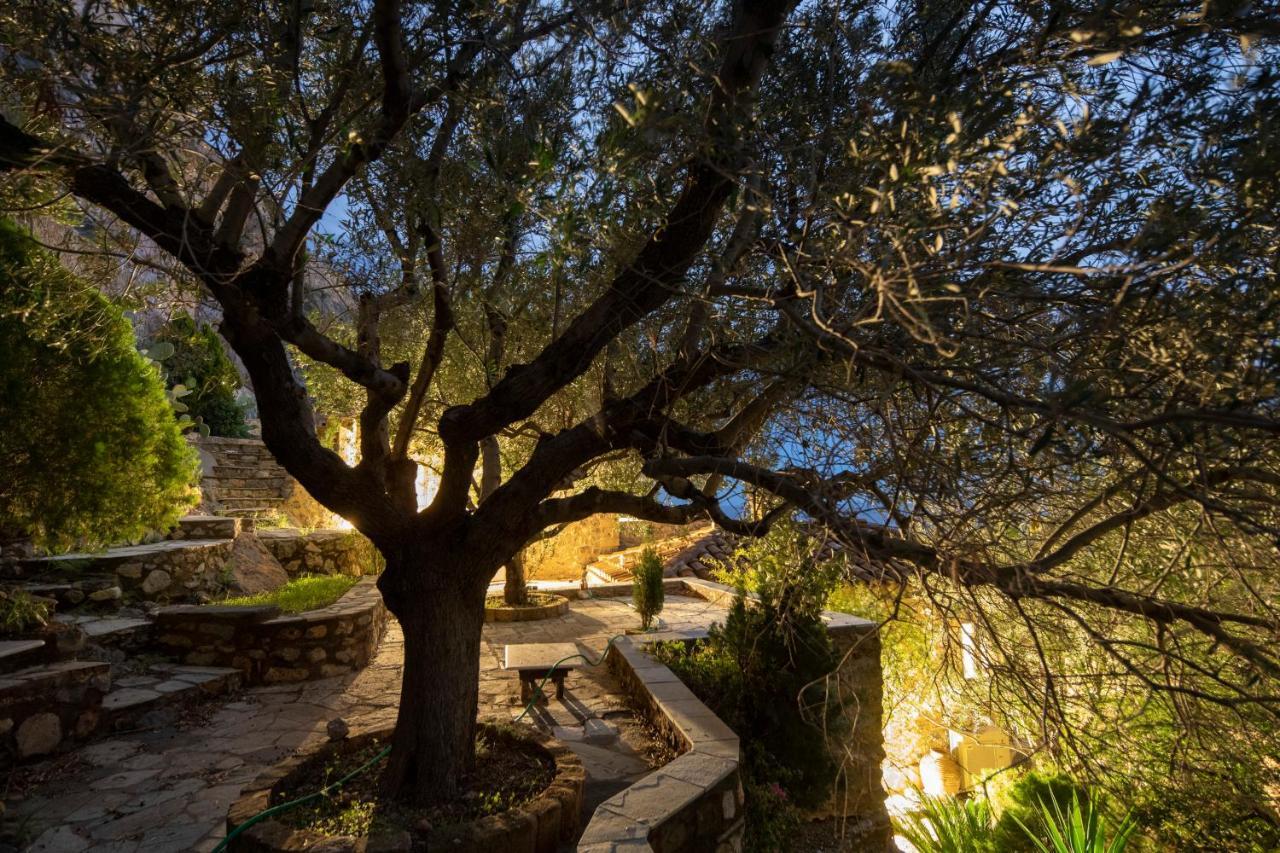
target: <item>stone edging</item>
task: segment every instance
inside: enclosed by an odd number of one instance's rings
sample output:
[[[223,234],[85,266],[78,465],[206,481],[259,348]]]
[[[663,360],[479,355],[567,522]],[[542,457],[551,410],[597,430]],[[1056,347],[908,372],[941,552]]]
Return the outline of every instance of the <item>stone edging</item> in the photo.
[[[737,735],[688,689],[670,669],[644,653],[643,645],[664,641],[693,642],[707,638],[705,629],[651,633],[621,638],[611,646],[607,659],[610,669],[647,712],[650,720],[681,755],[598,807],[579,842],[578,853],[620,853],[624,851],[709,851],[735,853],[742,847],[744,801],[739,772],[739,741]],[[823,619],[836,646],[846,650],[864,643],[871,655],[863,654],[876,668],[874,703],[879,705],[879,663],[878,624],[843,613],[823,612]],[[692,595],[728,609],[736,593],[729,587],[699,578],[668,578],[663,585],[667,593]],[[869,747],[868,778],[852,780],[853,797],[842,791],[844,800],[873,799],[879,784],[879,764],[884,752],[878,740],[876,750]],[[867,823],[868,849],[885,849],[881,838],[888,826],[881,789],[879,801],[859,823]],[[623,596],[630,593],[631,584],[613,584],[568,592],[578,598]],[[880,712],[867,714],[862,726],[877,740],[880,735]]]
[[[503,622],[519,622],[532,621],[553,618],[567,614],[569,607],[569,599],[561,595],[550,593],[537,593],[544,595],[549,595],[556,600],[544,605],[517,607],[485,607],[485,619],[486,623]]]
[[[744,798],[739,773],[739,743],[737,735],[688,689],[669,668],[648,657],[641,648],[649,637],[621,637],[611,646],[607,659],[610,669],[647,711],[650,719],[681,754],[677,758],[598,806],[578,843],[578,853],[610,853],[614,851],[703,850],[724,853],[741,849]]]
[[[300,682],[346,674],[367,665],[372,660],[387,623],[387,611],[376,586],[376,576],[362,578],[335,603],[325,608],[284,616],[273,606],[180,606],[163,608],[156,614],[153,643],[158,650],[188,665],[233,667],[241,671],[246,685]]]
[[[453,827],[443,827],[432,831],[426,840],[428,850],[448,850],[452,853],[493,853],[506,850],[533,853],[555,853],[562,842],[571,840],[577,832],[586,772],[577,756],[558,740],[530,727],[521,727],[521,735],[543,748],[555,761],[556,773],[550,785],[533,801],[513,810]],[[231,853],[271,853],[311,849],[324,841],[350,843],[334,849],[368,850],[383,853],[409,853],[414,841],[407,830],[368,838],[325,839],[309,830],[291,827],[270,817],[245,830],[230,846]],[[240,797],[229,808],[227,818],[228,832],[268,808],[275,788],[311,756],[292,756],[271,767],[244,788]],[[362,733],[366,737],[391,738],[391,728]]]

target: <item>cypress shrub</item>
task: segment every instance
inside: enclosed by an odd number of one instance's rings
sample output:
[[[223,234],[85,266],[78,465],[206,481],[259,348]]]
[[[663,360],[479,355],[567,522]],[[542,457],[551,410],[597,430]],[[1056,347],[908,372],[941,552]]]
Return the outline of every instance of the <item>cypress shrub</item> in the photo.
[[[91,547],[136,538],[153,529],[167,529],[196,498],[197,458],[182,436],[156,365],[137,351],[132,329],[120,308],[71,273],[13,222],[0,218],[0,541],[28,540],[45,548]]]

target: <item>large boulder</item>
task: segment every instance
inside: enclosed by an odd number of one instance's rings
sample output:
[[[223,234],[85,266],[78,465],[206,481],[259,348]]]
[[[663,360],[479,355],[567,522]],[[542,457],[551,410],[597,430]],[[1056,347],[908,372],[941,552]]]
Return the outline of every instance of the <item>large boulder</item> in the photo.
[[[230,591],[234,594],[251,595],[271,591],[285,585],[290,580],[287,572],[253,532],[242,532],[233,542],[230,566],[231,574]]]

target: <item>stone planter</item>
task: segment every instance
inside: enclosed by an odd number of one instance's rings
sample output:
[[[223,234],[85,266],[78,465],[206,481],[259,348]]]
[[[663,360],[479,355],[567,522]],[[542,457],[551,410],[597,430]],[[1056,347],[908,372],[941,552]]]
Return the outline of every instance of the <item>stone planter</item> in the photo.
[[[275,606],[175,606],[161,609],[156,615],[153,647],[158,651],[187,665],[239,668],[246,685],[294,683],[349,674],[368,665],[374,657],[387,623],[387,612],[372,576],[355,583],[336,603],[316,610],[281,616]]]
[[[567,613],[569,608],[569,600],[563,596],[545,593],[532,593],[552,599],[544,604],[519,607],[497,606],[485,605],[485,622],[519,622],[540,620],[559,617]]]
[[[518,808],[458,825],[438,828],[416,839],[406,830],[392,830],[363,837],[325,837],[312,830],[295,828],[274,816],[245,829],[229,846],[230,853],[272,853],[315,849],[336,853],[408,853],[412,850],[445,851],[452,853],[554,853],[563,842],[572,841],[578,833],[585,772],[578,758],[565,745],[532,727],[520,733],[543,750],[555,761],[555,774],[550,784],[538,797]],[[241,797],[229,808],[227,820],[228,832],[268,808],[276,791],[289,784],[304,763],[329,745],[318,744],[305,754],[291,757],[273,766],[244,788]],[[355,739],[390,739],[392,728],[359,734]]]

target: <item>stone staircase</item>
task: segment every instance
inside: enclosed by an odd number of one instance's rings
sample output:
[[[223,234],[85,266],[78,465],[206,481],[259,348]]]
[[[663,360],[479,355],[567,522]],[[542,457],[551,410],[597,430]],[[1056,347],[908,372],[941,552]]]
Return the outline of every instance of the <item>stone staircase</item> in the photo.
[[[207,457],[201,485],[206,505],[220,516],[229,517],[251,518],[276,514],[292,494],[294,484],[284,468],[279,465],[259,439],[212,438],[200,439],[199,448]]]
[[[21,760],[38,758],[102,735],[127,729],[164,726],[177,722],[183,709],[206,699],[231,693],[241,686],[241,672],[236,669],[157,663],[115,663],[101,658],[124,659],[123,648],[137,642],[150,631],[151,621],[141,619],[61,616],[60,621],[77,626],[86,642],[73,653],[40,639],[0,641],[0,757]]]
[[[726,560],[732,552],[732,547],[726,544],[724,536],[713,525],[709,524],[683,534],[654,542],[625,548],[602,555],[596,560],[586,565],[584,572],[584,585],[621,583],[632,581],[634,568],[639,564],[644,549],[653,547],[664,562],[664,574],[668,576],[678,576],[687,572],[697,574],[689,565],[705,558]]]

